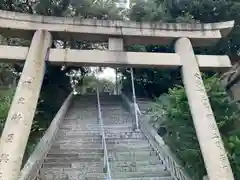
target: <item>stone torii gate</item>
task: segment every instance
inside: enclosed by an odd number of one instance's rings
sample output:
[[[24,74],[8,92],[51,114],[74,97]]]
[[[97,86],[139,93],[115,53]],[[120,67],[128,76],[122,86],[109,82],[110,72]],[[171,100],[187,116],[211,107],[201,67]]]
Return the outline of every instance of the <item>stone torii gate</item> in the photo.
[[[18,177],[23,157],[31,127],[44,75],[45,61],[47,61],[51,64],[88,65],[115,66],[172,68],[181,67],[182,77],[186,91],[192,116],[208,175],[210,180],[233,180],[234,178],[220,135],[203,83],[199,68],[202,69],[226,69],[231,67],[231,63],[228,56],[202,55],[195,55],[192,47],[203,46],[210,46],[214,45],[223,37],[227,36],[233,27],[234,21],[208,24],[181,24],[159,23],[155,24],[105,20],[81,20],[73,18],[40,16],[27,14],[4,11],[0,11],[0,33],[9,37],[18,37],[32,39],[30,47],[0,46],[0,60],[6,62],[21,62],[25,63],[5,125],[0,142],[0,180],[16,180]],[[107,51],[64,49],[50,49],[53,40],[64,39],[94,40],[109,43],[109,50]],[[128,52],[124,51],[124,45],[135,44],[156,44],[167,45],[175,42],[175,53],[150,53]]]

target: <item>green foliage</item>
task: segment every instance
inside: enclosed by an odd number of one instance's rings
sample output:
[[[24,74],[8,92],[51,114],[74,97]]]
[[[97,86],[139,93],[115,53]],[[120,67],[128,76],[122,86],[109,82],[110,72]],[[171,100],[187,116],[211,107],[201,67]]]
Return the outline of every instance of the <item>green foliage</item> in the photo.
[[[100,93],[103,92],[107,92],[112,94],[114,92],[115,84],[112,82],[106,79],[97,79],[95,75],[88,75],[83,79],[83,83],[77,86],[77,91],[79,94],[94,93],[96,92],[96,88],[98,87]]]
[[[171,88],[174,84],[178,84],[182,81],[181,80],[180,74],[178,70],[160,70],[156,68],[151,68],[153,69],[147,68],[143,68],[139,69],[134,69],[134,76],[135,90],[137,95],[140,96],[154,97],[167,92],[169,88]],[[132,92],[131,81],[130,73],[125,70],[122,70],[123,76],[124,74],[125,79],[123,79],[123,92],[128,93]]]
[[[165,141],[176,154],[192,178],[196,180],[200,180],[206,174],[203,161],[195,131],[184,88],[180,85],[169,90],[169,93],[157,99],[156,104],[152,108],[150,112],[152,116],[152,122],[166,128],[167,133],[164,137]],[[208,96],[209,96],[211,105],[215,115],[218,127],[225,145],[236,179],[240,179],[240,133],[239,129],[240,123],[239,116],[240,118],[240,112],[237,104],[230,101],[225,90],[220,84],[219,78],[215,74],[215,76],[204,78],[204,82]]]
[[[240,41],[240,4],[239,0],[150,0],[146,1],[142,0],[137,1],[135,0],[129,13],[129,19],[139,21],[171,22],[208,23],[235,20],[235,26],[233,30],[228,37],[222,39],[219,43],[214,46],[206,48],[195,48],[195,52],[198,54],[228,54],[230,57],[238,55],[240,51],[239,47]],[[162,78],[156,79],[153,77],[157,77],[152,75],[156,70],[146,68],[136,70],[136,77],[135,82],[137,85],[136,87],[142,90],[138,91],[137,89],[137,95],[141,96],[145,95],[152,96],[158,96],[162,93],[166,92],[166,88],[172,87],[178,83],[178,76],[167,71],[164,72],[160,70],[154,74],[169,76],[171,80],[167,82],[163,82]],[[151,45],[149,46],[141,47],[141,51],[154,52],[174,52],[173,46],[169,47],[162,47],[155,45]],[[131,81],[130,76],[127,75],[123,69],[122,73],[123,72],[126,77],[122,88],[129,92],[129,85]],[[127,48],[131,51],[139,50],[139,46],[129,47]],[[150,88],[146,86],[146,82],[152,83]],[[143,77],[145,78],[138,78]]]
[[[8,111],[10,107],[13,95],[15,91],[15,89],[13,88],[0,87],[0,136],[1,138],[1,134],[4,126],[5,121],[7,117]]]

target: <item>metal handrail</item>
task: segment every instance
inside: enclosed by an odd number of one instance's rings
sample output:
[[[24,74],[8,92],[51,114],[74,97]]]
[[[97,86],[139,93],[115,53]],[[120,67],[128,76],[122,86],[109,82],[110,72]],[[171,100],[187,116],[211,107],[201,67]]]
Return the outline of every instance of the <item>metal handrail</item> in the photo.
[[[139,122],[143,125],[140,126],[142,131],[145,135],[149,141],[149,142],[158,154],[168,170],[169,170],[174,179],[175,180],[191,180],[191,179],[186,173],[184,169],[177,161],[170,152],[169,150],[159,135],[152,129],[151,131],[151,129],[147,123],[148,122],[141,121]]]
[[[98,116],[100,124],[102,139],[102,146],[104,153],[104,172],[106,172],[107,176],[106,175],[106,180],[110,180],[112,179],[111,177],[110,164],[109,166],[108,153],[106,143],[106,141],[104,127],[102,116],[101,107],[100,103],[99,90],[97,86],[97,95],[98,111]]]
[[[178,163],[178,161],[174,155],[166,145],[162,139],[157,133],[156,130],[151,127],[146,119],[142,120],[144,119],[139,118],[140,129],[146,137],[151,145],[157,153],[162,161],[166,168],[170,173],[174,179],[175,180],[191,180],[191,179],[185,171],[183,167]],[[134,103],[130,101],[126,95],[122,94],[121,95],[122,97],[131,110],[132,114],[137,112],[140,117],[142,114],[137,103],[134,106]]]
[[[136,129],[139,129],[139,121],[137,107],[136,96],[135,91],[134,78],[133,69],[132,68],[130,69],[131,77],[132,88],[133,98],[133,103],[134,107],[135,117]]]

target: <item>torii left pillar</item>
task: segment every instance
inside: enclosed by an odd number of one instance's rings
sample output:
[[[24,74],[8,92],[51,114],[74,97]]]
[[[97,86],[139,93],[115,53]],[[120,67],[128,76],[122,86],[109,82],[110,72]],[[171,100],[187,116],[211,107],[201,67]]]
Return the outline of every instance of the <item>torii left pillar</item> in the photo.
[[[43,30],[38,30],[34,34],[29,50],[24,67],[11,105],[2,135],[0,142],[0,180],[17,180],[19,175],[24,154],[30,132],[39,96],[42,83],[44,77],[45,69],[45,60],[48,50],[52,43],[51,33]]]

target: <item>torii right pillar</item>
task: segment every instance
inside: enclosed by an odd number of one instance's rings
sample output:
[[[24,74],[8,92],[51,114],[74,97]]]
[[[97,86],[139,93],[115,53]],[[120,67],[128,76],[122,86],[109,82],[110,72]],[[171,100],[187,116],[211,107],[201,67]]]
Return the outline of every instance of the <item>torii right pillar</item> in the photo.
[[[205,165],[208,175],[209,180],[234,180],[234,178],[228,158],[218,129],[212,109],[205,89],[198,65],[191,43],[191,41],[187,38],[181,38],[176,41],[175,45],[175,49],[176,53],[180,56],[182,64],[181,73],[182,71],[182,77],[187,96],[192,117],[196,131]]]

